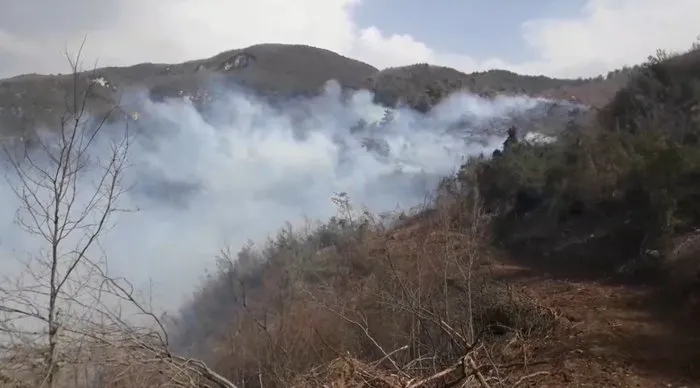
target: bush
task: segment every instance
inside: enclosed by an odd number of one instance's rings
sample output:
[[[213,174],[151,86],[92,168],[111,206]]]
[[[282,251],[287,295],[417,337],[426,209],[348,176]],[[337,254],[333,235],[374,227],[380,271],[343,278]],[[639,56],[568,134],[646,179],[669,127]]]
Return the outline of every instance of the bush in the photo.
[[[404,224],[401,216],[396,221],[398,228],[378,222],[369,214],[352,210],[345,195],[335,198],[340,214],[321,225],[298,230],[286,228],[261,248],[250,245],[240,252],[236,261],[224,254],[219,272],[208,279],[180,316],[198,319],[181,320],[178,335],[181,346],[204,358],[233,381],[247,385],[282,386],[291,386],[299,376],[319,365],[331,363],[339,358],[375,361],[373,368],[395,370],[394,364],[401,365],[404,371],[419,376],[448,367],[465,354],[474,341],[496,341],[505,336],[522,339],[552,331],[555,320],[554,315],[508,287],[478,274],[489,253],[484,239],[487,226],[478,207],[468,201],[453,201],[448,205],[421,212],[422,223]]]
[[[472,160],[462,167],[461,178],[465,184],[477,187],[487,209],[495,215],[495,236],[502,243],[528,243],[539,240],[541,251],[550,251],[572,239],[590,240],[592,235],[625,236],[636,243],[625,245],[627,252],[619,254],[632,260],[646,250],[660,251],[662,257],[670,257],[674,236],[685,234],[700,226],[700,119],[700,73],[696,64],[700,62],[700,51],[695,50],[680,56],[659,56],[633,71],[629,84],[598,116],[599,120],[589,126],[567,130],[553,144],[530,144],[519,142],[515,136],[508,140],[502,152],[496,152],[491,159],[480,158]]]

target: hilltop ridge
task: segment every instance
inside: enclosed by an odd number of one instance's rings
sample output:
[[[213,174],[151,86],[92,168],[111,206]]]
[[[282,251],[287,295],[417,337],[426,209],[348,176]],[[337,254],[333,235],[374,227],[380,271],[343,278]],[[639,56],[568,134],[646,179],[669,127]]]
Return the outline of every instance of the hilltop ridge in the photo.
[[[370,65],[327,50],[304,45],[259,44],[250,47],[222,52],[209,58],[174,64],[143,63],[124,67],[107,67],[84,71],[79,74],[78,87],[84,89],[94,83],[89,108],[99,113],[107,111],[118,101],[121,93],[134,88],[145,88],[153,99],[188,96],[197,104],[206,100],[213,83],[242,88],[268,98],[279,99],[314,95],[320,92],[327,81],[332,79],[338,81],[342,88],[351,90],[364,89],[374,92],[376,101],[390,108],[401,103],[424,113],[446,96],[460,89],[486,96],[497,94],[521,94],[559,99],[569,99],[573,96],[583,104],[597,106],[611,98],[616,90],[616,83],[599,80],[567,80],[544,77],[522,76],[508,71],[496,70],[467,74],[451,68],[424,64],[417,64],[380,70]],[[73,80],[71,75],[51,75],[27,74],[0,80],[0,128],[7,134],[22,133],[43,125],[55,125],[66,97],[71,91]]]

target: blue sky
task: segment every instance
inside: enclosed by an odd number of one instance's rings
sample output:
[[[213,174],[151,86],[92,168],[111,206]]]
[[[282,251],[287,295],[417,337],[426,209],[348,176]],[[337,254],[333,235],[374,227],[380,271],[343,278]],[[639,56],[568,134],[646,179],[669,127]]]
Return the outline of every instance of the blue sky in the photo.
[[[322,47],[382,68],[424,62],[452,67],[467,72],[499,68],[526,74],[540,74],[559,77],[594,76],[622,66],[638,63],[660,48],[678,51],[688,48],[700,32],[700,0],[336,0],[73,0],[58,2],[42,0],[0,0],[0,58],[0,77],[30,72],[51,73],[66,71],[64,48],[75,50],[86,34],[89,40],[84,52],[86,62],[98,60],[101,65],[127,65],[143,62],[171,63],[209,57],[220,52],[260,43],[295,43]]]
[[[491,57],[501,57],[509,61],[518,62],[534,59],[535,51],[526,45],[520,32],[521,24],[529,20],[542,18],[575,17],[584,4],[585,0],[531,0],[527,1],[507,0],[381,0],[362,3],[354,12],[355,21],[361,26],[380,26],[383,31],[389,34],[409,34],[436,50],[451,52],[464,52],[478,59],[485,59]]]

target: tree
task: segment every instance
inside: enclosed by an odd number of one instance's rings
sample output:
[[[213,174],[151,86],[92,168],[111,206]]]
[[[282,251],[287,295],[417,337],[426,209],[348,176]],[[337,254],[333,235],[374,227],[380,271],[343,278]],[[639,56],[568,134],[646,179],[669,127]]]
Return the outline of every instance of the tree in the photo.
[[[170,353],[165,327],[149,305],[136,297],[133,287],[124,279],[112,277],[107,270],[107,262],[100,248],[100,240],[113,224],[115,214],[126,210],[119,207],[120,197],[128,190],[123,174],[128,166],[128,150],[133,137],[126,122],[121,133],[116,126],[105,125],[112,115],[119,111],[116,105],[97,118],[91,117],[90,106],[96,85],[80,68],[81,46],[74,60],[67,54],[72,71],[65,109],[55,132],[38,133],[31,144],[21,144],[18,148],[4,147],[12,175],[7,178],[20,204],[15,220],[41,249],[23,262],[24,273],[0,286],[0,332],[4,337],[0,354],[7,354],[9,358],[0,362],[14,361],[17,368],[11,371],[16,380],[22,372],[40,378],[31,382],[33,386],[57,387],[68,373],[61,374],[63,365],[93,365],[99,356],[113,368],[140,366],[157,361],[158,375],[164,375],[175,386],[193,386],[198,376],[213,381],[220,387],[234,388],[232,384],[199,361],[182,358]],[[126,315],[125,310],[147,318],[148,323],[141,323]],[[78,386],[77,377],[72,376],[71,386]],[[90,384],[86,376],[84,384]]]
[[[45,372],[42,384],[53,387],[59,369],[58,354],[61,350],[59,344],[68,322],[80,316],[74,305],[88,306],[84,290],[95,273],[94,267],[101,265],[92,255],[100,237],[109,227],[113,214],[118,211],[118,200],[125,190],[121,177],[126,166],[129,141],[128,126],[122,136],[114,136],[109,146],[110,152],[102,156],[90,151],[106,137],[101,136],[106,122],[114,111],[110,110],[97,120],[88,116],[87,109],[95,85],[79,72],[81,48],[74,60],[67,55],[72,71],[72,87],[68,94],[65,107],[56,132],[36,134],[31,143],[15,144],[14,150],[6,146],[5,152],[13,174],[9,182],[20,203],[16,216],[17,224],[34,237],[44,248],[36,255],[31,256],[24,264],[30,279],[24,277],[12,288],[3,287],[1,311],[12,316],[10,321],[20,320],[23,325],[37,323],[44,327],[32,333],[33,341],[46,342],[43,354]],[[19,333],[18,326],[6,327],[5,333]]]

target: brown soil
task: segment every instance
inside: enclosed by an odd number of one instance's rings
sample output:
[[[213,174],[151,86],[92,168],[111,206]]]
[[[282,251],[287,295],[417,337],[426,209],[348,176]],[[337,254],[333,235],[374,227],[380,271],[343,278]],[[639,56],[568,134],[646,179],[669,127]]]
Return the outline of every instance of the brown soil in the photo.
[[[621,283],[604,276],[581,276],[581,267],[571,267],[567,273],[565,266],[554,266],[551,262],[552,271],[546,271],[547,265],[536,265],[531,258],[519,257],[512,251],[508,253],[501,252],[479,271],[484,275],[507,283],[513,290],[526,296],[537,304],[550,309],[557,315],[560,323],[554,333],[547,338],[536,338],[529,352],[531,360],[525,360],[525,369],[520,375],[533,377],[522,382],[518,387],[655,387],[680,388],[700,387],[700,296],[679,302],[658,286]],[[392,233],[391,239],[395,245],[410,240],[419,241],[434,228],[429,217],[417,218]]]
[[[492,265],[493,275],[506,280],[538,302],[554,310],[560,317],[563,324],[554,336],[543,341],[537,358],[548,361],[532,371],[541,370],[550,373],[519,386],[554,387],[700,387],[700,315],[697,303],[686,302],[682,305],[672,305],[660,298],[658,290],[650,286],[611,285],[593,281],[573,281],[535,272],[518,264],[508,263],[503,260]]]

